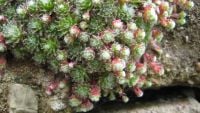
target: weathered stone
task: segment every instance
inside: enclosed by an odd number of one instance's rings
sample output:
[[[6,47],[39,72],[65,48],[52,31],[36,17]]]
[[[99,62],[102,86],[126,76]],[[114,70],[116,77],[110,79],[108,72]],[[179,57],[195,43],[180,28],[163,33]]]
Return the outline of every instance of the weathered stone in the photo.
[[[38,113],[38,101],[34,91],[29,87],[25,85],[19,84],[13,84],[11,85],[10,86],[9,92],[8,103],[10,108],[9,109],[9,113]]]
[[[124,105],[126,104],[120,105],[111,105],[102,107],[95,111],[89,113],[200,113],[200,103],[198,103],[195,99],[191,98],[186,98],[188,99],[178,99],[172,100],[172,99],[167,101],[163,100],[161,102],[161,100],[157,102],[151,102],[139,104],[132,104]]]

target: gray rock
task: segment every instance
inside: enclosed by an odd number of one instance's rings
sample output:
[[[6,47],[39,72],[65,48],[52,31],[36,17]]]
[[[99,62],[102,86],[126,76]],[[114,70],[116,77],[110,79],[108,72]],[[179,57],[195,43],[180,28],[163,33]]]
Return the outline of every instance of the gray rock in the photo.
[[[38,113],[38,101],[34,91],[29,87],[25,85],[19,84],[13,84],[11,85],[10,86],[8,99],[9,109],[9,113]]]
[[[179,99],[172,99],[165,101],[167,100],[162,100],[155,102],[151,102],[143,103],[133,104],[129,103],[129,104],[118,105],[116,104],[105,106],[100,107],[95,110],[95,111],[89,113],[200,113],[200,103],[196,100],[190,97],[191,98]]]

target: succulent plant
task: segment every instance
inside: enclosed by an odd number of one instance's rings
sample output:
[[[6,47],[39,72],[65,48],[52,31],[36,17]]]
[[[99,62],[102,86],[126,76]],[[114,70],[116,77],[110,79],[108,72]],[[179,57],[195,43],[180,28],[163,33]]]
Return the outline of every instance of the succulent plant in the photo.
[[[101,88],[97,85],[92,85],[90,89],[89,96],[90,100],[96,102],[98,102],[100,100],[101,94]]]
[[[94,108],[93,102],[98,102],[103,95],[111,100],[118,99],[116,95],[119,95],[120,99],[125,102],[129,101],[125,88],[131,90],[139,97],[143,96],[143,88],[152,86],[153,82],[149,79],[149,75],[160,76],[164,75],[165,70],[163,66],[156,57],[162,55],[163,51],[160,45],[164,36],[160,28],[161,26],[167,30],[172,30],[177,26],[185,24],[187,15],[185,10],[190,10],[195,4],[190,0],[146,0],[142,1],[138,0],[27,0],[25,1],[21,0],[17,1],[11,0],[0,0],[0,52],[2,56],[7,52],[14,55],[16,58],[25,59],[32,59],[35,63],[44,65],[56,74],[55,80],[47,86],[46,90],[47,96],[56,95],[65,91],[63,98],[67,98],[66,104],[75,111],[80,112],[86,112]],[[0,75],[5,67],[6,61],[4,57],[0,57]]]
[[[77,84],[79,85],[75,86],[74,91],[75,95],[77,95],[79,97],[84,99],[88,97],[89,95],[89,91],[90,89],[88,84]]]
[[[77,8],[82,10],[86,10],[92,7],[92,0],[75,0],[75,3]]]
[[[73,95],[69,97],[69,105],[73,107],[75,107],[79,106],[82,102],[81,100],[74,95]]]
[[[78,83],[83,83],[88,81],[89,79],[88,75],[84,67],[80,66],[77,66],[73,68],[71,72],[72,81]]]
[[[9,24],[3,25],[3,31],[2,29],[3,34],[6,39],[6,43],[18,43],[19,41],[22,37],[22,31],[21,30],[16,24],[12,23],[7,23]]]
[[[54,0],[38,0],[38,4],[41,9],[41,10],[48,11],[52,10],[54,7]]]

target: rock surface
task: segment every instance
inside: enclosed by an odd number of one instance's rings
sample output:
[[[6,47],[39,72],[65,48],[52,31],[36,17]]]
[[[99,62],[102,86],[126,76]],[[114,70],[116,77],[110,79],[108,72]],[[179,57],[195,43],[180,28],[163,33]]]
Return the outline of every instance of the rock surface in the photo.
[[[195,100],[196,99],[190,98],[184,98],[186,99],[181,99],[169,100],[165,101],[165,100],[155,102],[151,102],[139,104],[137,105],[133,104],[125,105],[111,105],[102,107],[95,111],[91,112],[92,113],[200,113],[200,103]]]
[[[8,101],[9,105],[9,113],[38,113],[38,102],[35,92],[29,87],[25,85],[17,84],[13,84],[10,86],[9,93]]]
[[[200,62],[200,33],[199,35],[200,27],[200,0],[192,0],[195,2],[195,6],[193,10],[189,12],[186,12],[189,14],[187,18],[187,24],[182,27],[179,27],[172,31],[166,32],[165,35],[162,46],[164,54],[162,56],[161,60],[164,65],[165,69],[165,76],[156,77],[152,76],[151,79],[155,79],[158,84],[158,87],[179,85],[194,86],[199,87],[200,85],[200,71],[198,71],[198,62]],[[186,38],[187,36],[187,40],[186,42]]]

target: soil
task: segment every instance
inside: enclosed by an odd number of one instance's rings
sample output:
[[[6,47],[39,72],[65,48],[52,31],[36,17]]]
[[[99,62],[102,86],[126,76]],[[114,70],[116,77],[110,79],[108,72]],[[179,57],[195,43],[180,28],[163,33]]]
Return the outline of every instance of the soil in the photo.
[[[188,13],[187,22],[184,26],[180,26],[175,29],[176,30],[165,32],[165,36],[163,41],[162,46],[164,50],[164,54],[161,59],[162,63],[164,64],[165,70],[165,76],[158,77],[152,76],[149,78],[154,79],[158,82],[158,87],[162,86],[177,85],[194,85],[199,86],[200,82],[200,74],[198,70],[198,65],[200,61],[200,0],[195,0],[195,7],[192,11],[186,12]]]
[[[12,59],[13,60],[9,61],[6,69],[4,77],[0,78],[0,113],[8,113],[9,107],[7,102],[8,98],[9,88],[10,85],[15,83],[24,84],[28,85],[30,87],[35,91],[38,98],[39,103],[38,104],[39,109],[38,113],[55,113],[51,109],[47,104],[48,97],[45,93],[45,89],[44,89],[50,81],[52,81],[54,77],[54,73],[48,70],[45,70],[41,67],[37,65],[36,65],[32,62],[27,60],[26,62],[18,60]],[[69,113],[66,111],[62,111],[58,113]]]
[[[157,85],[151,88],[169,86],[183,85],[199,87],[200,85],[200,74],[197,70],[197,65],[200,61],[200,0],[193,0],[196,4],[194,9],[192,11],[188,12],[189,14],[188,18],[188,22],[185,26],[177,28],[176,30],[167,32],[165,34],[165,38],[163,42],[164,54],[161,59],[165,66],[166,72],[165,76],[151,76],[151,79],[153,79]],[[33,89],[37,92],[37,96],[39,97],[39,113],[55,113],[51,109],[47,107],[46,101],[48,98],[44,93],[44,87],[48,81],[53,78],[53,73],[35,65],[29,61],[24,62],[24,61],[9,60],[5,74],[4,78],[0,78],[0,113],[8,113],[7,97],[8,93],[8,86],[12,83],[17,83],[29,85]],[[62,111],[60,113],[64,112],[66,113],[70,111]]]

